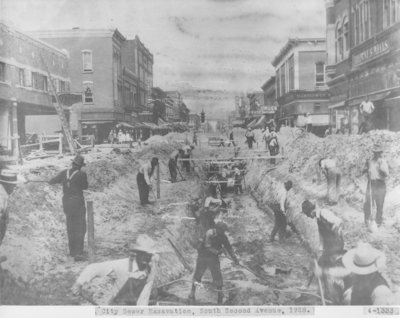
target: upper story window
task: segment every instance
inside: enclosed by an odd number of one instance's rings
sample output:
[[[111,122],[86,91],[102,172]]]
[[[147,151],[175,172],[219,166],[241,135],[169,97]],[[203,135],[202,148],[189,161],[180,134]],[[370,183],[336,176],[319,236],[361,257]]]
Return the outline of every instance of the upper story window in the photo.
[[[36,72],[32,72],[32,87],[35,89],[44,91],[48,91],[48,89],[47,76],[42,75]]]
[[[344,52],[348,52],[350,48],[349,28],[349,26],[348,17],[347,16],[344,18],[343,27],[343,42]]]
[[[83,50],[82,53],[82,60],[83,72],[89,72],[93,71],[92,50]]]
[[[343,31],[341,23],[338,23],[336,27],[336,62],[343,60],[343,55],[344,51],[343,46]]]
[[[395,22],[400,20],[400,0],[383,0],[383,28],[386,28],[390,26],[395,23]]]
[[[18,68],[18,73],[19,79],[18,84],[21,86],[25,87],[26,85],[25,74],[25,70],[22,68]]]
[[[294,90],[295,86],[294,83],[295,79],[294,68],[294,55],[293,55],[289,58],[288,62],[288,66],[289,78],[288,77],[289,83],[289,91],[292,90]]]
[[[94,100],[93,95],[93,82],[89,81],[85,81],[84,83],[83,81],[83,103],[86,104],[93,104]]]
[[[323,62],[319,62],[315,64],[315,85],[317,88],[320,87],[324,87],[325,85],[325,65]]]
[[[2,62],[0,62],[0,82],[6,82],[8,79],[8,68],[6,64]]]

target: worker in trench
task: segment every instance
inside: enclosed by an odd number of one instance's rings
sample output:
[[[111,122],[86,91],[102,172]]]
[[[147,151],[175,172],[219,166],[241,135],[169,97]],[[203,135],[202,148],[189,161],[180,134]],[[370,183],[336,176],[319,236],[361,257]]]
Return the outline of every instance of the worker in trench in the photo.
[[[238,259],[233,250],[228,238],[225,234],[228,230],[227,225],[223,222],[217,222],[214,228],[209,229],[205,234],[202,242],[198,250],[198,254],[195,271],[193,278],[193,283],[189,297],[189,301],[194,304],[195,298],[196,286],[201,284],[201,280],[203,275],[207,269],[210,269],[214,284],[217,291],[217,302],[219,305],[223,303],[223,282],[220,264],[219,255],[221,255],[225,249],[236,265],[239,264]]]
[[[389,284],[382,274],[386,264],[386,258],[384,253],[374,248],[368,243],[360,242],[357,247],[347,252],[343,257],[343,264],[352,274],[352,283],[350,288],[345,291],[344,298],[344,305],[369,306],[385,306],[400,305],[400,294],[393,294],[390,289]]]
[[[344,268],[342,261],[342,257],[346,251],[344,248],[343,227],[343,221],[330,210],[317,208],[315,203],[305,199],[302,204],[302,211],[308,218],[315,219],[318,227],[320,246],[319,251],[315,254],[313,259],[318,261],[312,264],[313,274],[310,278],[308,284],[309,286],[315,276],[322,280],[322,284],[324,288],[324,295],[333,302],[334,305],[339,305],[343,303],[343,296],[344,292],[350,285],[350,272]]]
[[[159,256],[156,251],[155,244],[153,240],[144,233],[137,238],[136,242],[129,245],[128,258],[90,264],[84,269],[77,279],[72,288],[72,292],[76,295],[81,294],[83,284],[89,283],[96,277],[107,277],[112,278],[113,285],[105,304],[101,305],[128,305],[147,306],[155,277],[157,264],[159,260]]]
[[[62,171],[48,182],[50,185],[59,184],[63,184],[63,198],[62,198],[64,214],[66,215],[66,222],[70,256],[72,257],[77,261],[84,261],[84,239],[86,232],[86,210],[83,190],[88,189],[87,173],[81,170],[84,165],[84,156],[78,155],[73,159],[71,168]]]
[[[383,207],[386,194],[386,179],[389,174],[388,162],[382,157],[383,150],[383,146],[375,144],[372,150],[374,157],[367,161],[363,173],[368,173],[368,181],[364,205],[364,217],[365,225],[371,229],[374,229],[375,223],[379,228],[383,222]],[[376,204],[376,215],[375,218],[372,210],[373,202]]]
[[[186,145],[182,147],[183,152],[182,157],[182,159],[185,159],[182,164],[182,168],[189,174],[191,171],[191,165],[190,160],[192,153],[192,152],[194,149],[195,148],[194,145]]]
[[[147,162],[140,166],[139,171],[137,175],[137,182],[140,200],[141,205],[144,206],[147,204],[150,204],[149,199],[149,193],[152,188],[152,186],[151,182],[155,169],[158,165],[158,159],[157,157],[153,157],[150,162]]]
[[[277,233],[278,233],[280,242],[284,241],[287,235],[286,231],[287,223],[286,213],[287,211],[289,202],[288,197],[293,186],[292,180],[287,180],[289,181],[284,182],[284,188],[280,190],[278,201],[274,204],[272,204],[272,208],[274,212],[275,220],[275,224],[270,236],[270,242],[273,242]]]
[[[204,233],[211,228],[215,227],[215,220],[220,213],[221,211],[223,202],[219,197],[218,199],[217,192],[215,191],[211,191],[211,194],[207,197],[206,198],[204,203],[204,207],[200,212],[199,220],[204,232]]]
[[[177,170],[179,169],[177,163],[178,165],[178,159],[179,157],[182,158],[183,154],[184,153],[182,149],[178,149],[176,150],[175,150],[171,153],[170,158],[168,164],[169,169],[171,177],[171,181],[172,183],[176,182],[177,178]]]
[[[323,158],[318,161],[317,171],[318,179],[321,180],[321,172],[326,177],[327,183],[327,194],[328,204],[332,205],[337,204],[340,196],[341,176],[341,170],[337,167],[336,160],[329,158]]]
[[[247,132],[245,133],[246,141],[247,145],[248,143],[248,149],[252,149],[253,147],[253,142],[257,142],[255,140],[255,135],[251,128],[248,128]]]

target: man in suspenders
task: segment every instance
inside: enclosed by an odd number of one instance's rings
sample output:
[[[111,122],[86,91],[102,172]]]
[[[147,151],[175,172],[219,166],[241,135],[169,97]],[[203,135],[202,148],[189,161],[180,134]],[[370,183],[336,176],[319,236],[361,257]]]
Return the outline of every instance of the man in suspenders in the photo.
[[[62,183],[63,187],[63,196],[62,200],[63,204],[63,209],[66,216],[66,221],[70,256],[74,257],[75,261],[83,261],[84,259],[83,253],[84,243],[84,239],[86,231],[86,213],[85,202],[83,194],[83,190],[87,190],[88,186],[87,176],[85,172],[81,171],[81,168],[85,165],[83,156],[77,155],[72,162],[72,167],[61,172],[49,181],[50,185]]]

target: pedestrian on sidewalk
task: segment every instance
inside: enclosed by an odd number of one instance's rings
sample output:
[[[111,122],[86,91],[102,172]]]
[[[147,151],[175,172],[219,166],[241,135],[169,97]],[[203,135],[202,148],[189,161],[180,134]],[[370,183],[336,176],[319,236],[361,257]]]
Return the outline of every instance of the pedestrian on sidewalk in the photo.
[[[255,142],[255,135],[253,130],[249,127],[245,135],[247,144],[248,144],[248,148],[251,149],[252,149],[253,145],[253,142]]]
[[[236,147],[236,144],[234,140],[234,135],[233,130],[231,130],[229,136],[230,143],[235,147]]]
[[[282,189],[279,198],[279,204],[275,204],[273,207],[275,218],[275,223],[270,238],[270,242],[273,242],[275,240],[275,236],[278,232],[280,242],[284,241],[286,237],[286,231],[287,223],[286,214],[288,206],[288,196],[289,192],[292,188],[293,184],[291,180],[289,180],[284,183],[284,189]]]
[[[148,199],[149,195],[149,192],[152,188],[151,182],[153,174],[155,169],[158,164],[158,159],[157,157],[153,157],[150,162],[147,162],[141,166],[137,175],[137,182],[140,200],[141,205],[143,206],[150,203]]]
[[[380,145],[374,145],[372,150],[373,154],[373,158],[367,161],[365,168],[363,172],[368,174],[368,182],[366,192],[364,207],[364,218],[366,226],[372,225],[375,221],[378,227],[382,225],[383,221],[383,209],[386,192],[386,179],[389,174],[389,170],[387,161],[382,157],[383,151],[383,147]],[[377,217],[373,218],[372,207],[374,201],[376,205],[376,216]]]
[[[110,294],[105,303],[100,305],[128,305],[147,306],[150,296],[156,272],[156,268],[159,256],[156,252],[154,241],[147,235],[143,234],[138,237],[136,243],[130,244],[127,258],[90,264],[83,270],[72,287],[73,294],[80,295],[83,285],[89,283],[96,277],[115,276],[113,287],[109,290]]]
[[[397,305],[400,303],[395,298],[389,287],[388,283],[381,273],[386,264],[386,258],[384,253],[374,248],[368,243],[360,242],[356,248],[349,251],[343,256],[343,265],[353,274],[352,281],[352,285],[345,293],[345,305],[368,306]]]
[[[319,251],[315,253],[314,257],[317,261],[317,267],[313,263],[314,275],[321,279],[324,287],[324,295],[338,305],[343,303],[343,293],[349,286],[349,278],[350,272],[343,267],[342,261],[342,257],[346,251],[344,249],[343,226],[343,221],[331,211],[327,209],[318,209],[315,204],[306,199],[302,204],[302,212],[311,219],[315,219],[318,227],[320,246]],[[310,285],[314,276],[310,276],[309,285]]]
[[[329,158],[323,158],[318,161],[317,174],[320,181],[321,179],[321,171],[326,178],[327,182],[327,195],[328,203],[331,205],[337,204],[340,196],[341,172],[337,166],[336,160]]]
[[[171,177],[171,181],[172,183],[176,182],[177,179],[178,159],[180,156],[182,159],[183,151],[182,149],[178,149],[176,150],[175,150],[171,153],[168,165]]]
[[[70,255],[72,257],[74,257],[75,261],[82,261],[85,259],[83,254],[84,250],[84,239],[86,232],[86,210],[83,190],[88,189],[87,173],[80,169],[85,165],[83,156],[78,155],[73,159],[71,168],[62,171],[48,182],[50,185],[59,184],[63,184],[63,198],[62,198],[64,214],[66,215],[66,222]]]
[[[223,286],[223,280],[220,265],[219,255],[223,254],[223,247],[227,251],[229,255],[236,264],[239,263],[238,259],[233,250],[228,238],[225,234],[228,230],[227,225],[223,222],[218,222],[215,227],[208,230],[204,236],[203,241],[198,250],[198,254],[191,292],[189,296],[189,301],[194,302],[195,300],[196,285],[200,285],[202,277],[206,270],[209,269],[212,276],[214,285],[217,290],[217,301],[218,305],[221,305],[223,301],[223,294],[222,290]]]

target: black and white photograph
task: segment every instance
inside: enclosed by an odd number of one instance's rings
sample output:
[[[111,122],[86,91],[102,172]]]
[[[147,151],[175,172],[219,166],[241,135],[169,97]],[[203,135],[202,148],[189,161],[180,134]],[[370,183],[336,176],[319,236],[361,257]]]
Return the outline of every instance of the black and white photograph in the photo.
[[[146,315],[177,315],[319,315],[317,311],[346,305],[358,315],[400,315],[400,0],[0,0],[0,317],[19,317],[18,308],[54,308],[54,315],[65,307],[81,308],[92,315]]]

